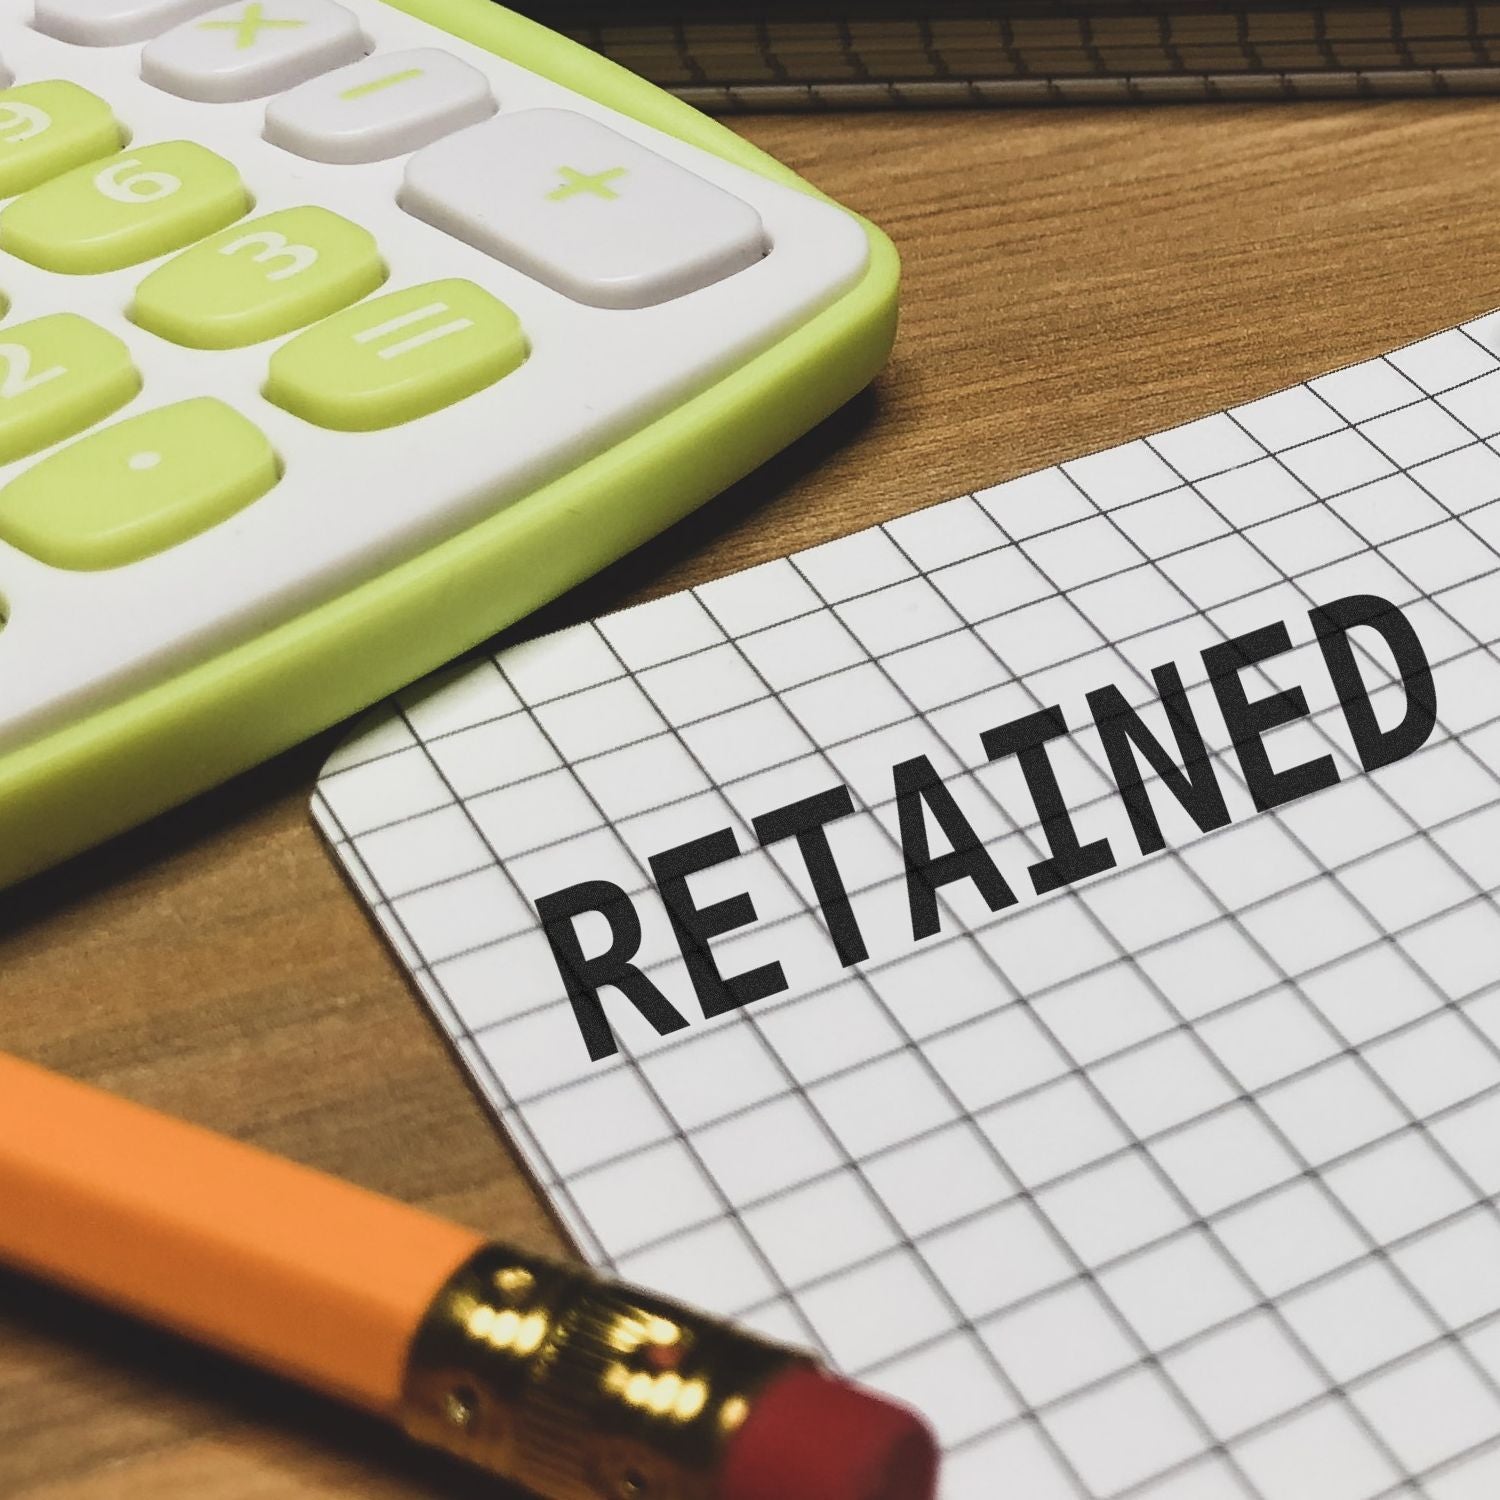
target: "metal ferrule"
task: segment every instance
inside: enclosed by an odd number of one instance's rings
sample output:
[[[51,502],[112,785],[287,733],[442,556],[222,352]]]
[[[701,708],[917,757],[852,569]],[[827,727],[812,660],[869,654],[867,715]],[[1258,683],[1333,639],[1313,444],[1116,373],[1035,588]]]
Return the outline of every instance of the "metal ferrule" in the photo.
[[[497,1244],[483,1248],[441,1289],[414,1340],[408,1362],[400,1419],[409,1434],[554,1500],[716,1500],[718,1472],[728,1444],[747,1418],[754,1396],[770,1377],[807,1357],[648,1293],[601,1281],[590,1273]]]

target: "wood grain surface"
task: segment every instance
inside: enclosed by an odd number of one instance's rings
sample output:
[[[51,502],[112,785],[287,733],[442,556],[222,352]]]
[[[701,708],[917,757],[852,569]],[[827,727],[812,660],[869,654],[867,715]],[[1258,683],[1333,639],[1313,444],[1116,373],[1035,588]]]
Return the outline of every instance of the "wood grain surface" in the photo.
[[[549,626],[725,573],[982,485],[1174,423],[1358,359],[1500,305],[1500,100],[746,119],[744,133],[892,232],[906,260],[903,331],[892,367],[874,390],[774,463],[634,558],[545,613]],[[329,736],[0,900],[0,1047],[532,1246],[564,1249],[562,1239],[319,844],[305,810]],[[8,1500],[317,1500],[476,1496],[494,1489],[406,1447],[365,1420],[63,1295],[0,1273],[0,1496]]]

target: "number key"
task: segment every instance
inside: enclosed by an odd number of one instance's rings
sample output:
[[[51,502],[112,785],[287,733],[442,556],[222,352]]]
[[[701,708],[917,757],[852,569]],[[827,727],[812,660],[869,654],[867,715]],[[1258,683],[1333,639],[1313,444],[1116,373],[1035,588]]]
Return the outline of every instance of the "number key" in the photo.
[[[0,463],[9,462],[67,438],[111,414],[137,394],[142,382],[123,343],[111,334],[75,314],[63,313],[47,316],[0,331]]]
[[[234,221],[247,211],[251,202],[237,171],[220,157],[193,142],[177,141],[119,153],[113,158],[74,169],[27,192],[0,211],[0,248],[45,269],[70,274],[95,274],[122,268],[175,250]]]
[[[386,276],[374,239],[364,229],[323,208],[310,206],[287,210],[232,227],[191,248],[151,273],[138,288],[130,315],[136,323],[179,345],[210,350],[240,347],[285,334],[331,314],[372,292]]]
[[[56,80],[24,85],[0,91],[0,197],[12,197],[76,165],[110,155],[120,149],[124,136],[108,105],[98,97],[71,82]]]

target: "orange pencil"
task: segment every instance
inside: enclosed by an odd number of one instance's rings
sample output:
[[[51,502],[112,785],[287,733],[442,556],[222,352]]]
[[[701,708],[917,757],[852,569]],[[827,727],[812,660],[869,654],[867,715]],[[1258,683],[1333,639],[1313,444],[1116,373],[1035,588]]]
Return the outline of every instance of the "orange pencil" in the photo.
[[[555,1500],[932,1500],[937,1460],[930,1433],[914,1415],[819,1370],[808,1358],[663,1299],[499,1244],[441,1219],[0,1054],[0,1260],[379,1413],[425,1441]]]

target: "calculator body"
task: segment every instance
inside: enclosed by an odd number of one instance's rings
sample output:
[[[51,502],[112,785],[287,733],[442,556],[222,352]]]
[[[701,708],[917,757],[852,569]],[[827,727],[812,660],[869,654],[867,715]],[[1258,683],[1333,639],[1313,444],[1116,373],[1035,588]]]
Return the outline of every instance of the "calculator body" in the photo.
[[[459,204],[449,225],[443,198],[465,180],[458,133],[426,144],[434,171],[412,175],[421,150],[357,167],[302,160],[256,131],[269,102],[187,103],[136,75],[138,48],[79,45],[0,24],[0,55],[16,79],[67,77],[112,103],[136,145],[192,135],[240,168],[252,197],[232,246],[241,262],[288,252],[284,235],[246,246],[265,215],[315,203],[359,224],[363,200],[420,186],[430,199],[371,212],[387,275],[359,306],[390,296],[389,315],[356,335],[381,350],[411,348],[445,327],[436,295],[400,302],[404,287],[476,283],[517,316],[489,342],[516,348],[502,379],[429,413],[364,429],[359,408],[321,408],[320,364],[291,348],[307,329],[229,349],[188,348],[137,323],[150,279],[182,249],[99,276],[0,257],[12,308],[0,334],[23,316],[68,308],[123,334],[142,371],[142,391],[104,426],[211,393],[266,431],[279,473],[250,504],[121,566],[109,550],[80,552],[13,526],[5,490],[71,444],[0,467],[0,684],[0,885],[27,876],[256,764],[447,661],[628,552],[761,463],[860,390],[886,361],[894,335],[899,264],[887,239],[735,135],[597,55],[485,0],[347,0],[375,53],[439,47],[486,71],[498,101],[494,139],[524,112],[531,132],[606,127],[750,206],[766,227],[763,260],[705,270],[712,243],[684,274],[717,278],[675,296],[601,280],[578,288],[516,250],[501,264]],[[612,195],[611,170],[559,146],[557,201]],[[71,505],[99,469],[91,462],[56,469]],[[207,426],[199,444],[234,464],[234,437]],[[143,168],[122,164],[127,192]],[[288,395],[272,388],[284,363]],[[158,455],[129,453],[132,469]]]

